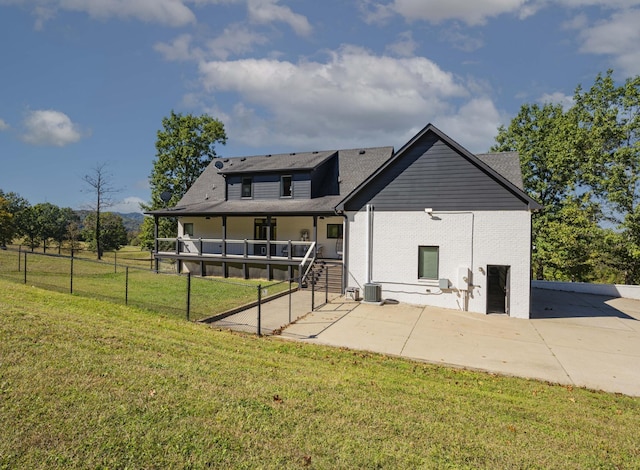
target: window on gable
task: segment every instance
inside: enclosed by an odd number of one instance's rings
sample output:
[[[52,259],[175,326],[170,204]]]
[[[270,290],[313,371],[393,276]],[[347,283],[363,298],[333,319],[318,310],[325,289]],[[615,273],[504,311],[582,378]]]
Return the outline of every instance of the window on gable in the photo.
[[[421,279],[438,279],[439,275],[439,246],[419,246],[418,261],[418,277]]]
[[[184,236],[188,236],[192,237],[194,234],[194,228],[193,223],[184,223],[183,226],[183,230]]]
[[[343,225],[341,224],[327,224],[327,239],[338,239],[343,238]]]
[[[252,178],[250,177],[243,177],[242,179],[241,192],[241,197],[244,198],[251,198],[252,196]]]
[[[281,197],[292,197],[292,176],[289,175],[281,177],[280,194]]]

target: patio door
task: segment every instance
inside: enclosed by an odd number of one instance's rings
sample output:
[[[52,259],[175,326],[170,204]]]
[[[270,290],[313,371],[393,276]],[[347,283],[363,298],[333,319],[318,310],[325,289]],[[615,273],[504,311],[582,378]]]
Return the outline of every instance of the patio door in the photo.
[[[487,313],[504,313],[509,314],[510,294],[510,266],[500,265],[487,265]]]
[[[271,219],[271,226],[269,226],[267,218],[256,218],[254,221],[254,240],[266,240],[268,239],[272,241],[276,240],[277,232],[276,219]],[[254,255],[261,256],[266,256],[266,243],[254,243]],[[271,255],[275,255],[275,251],[276,245],[271,245]],[[269,229],[270,231],[270,237],[269,234]]]

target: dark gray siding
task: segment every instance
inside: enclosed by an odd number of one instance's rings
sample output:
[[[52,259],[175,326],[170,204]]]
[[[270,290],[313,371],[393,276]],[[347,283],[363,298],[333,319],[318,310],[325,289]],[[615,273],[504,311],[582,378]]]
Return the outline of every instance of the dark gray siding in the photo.
[[[313,171],[311,176],[312,190],[312,196],[313,198],[331,195],[339,195],[340,189],[338,181],[339,175],[339,162],[337,154],[331,158],[324,162]]]
[[[397,211],[420,211],[426,208],[432,208],[436,211],[453,210],[527,210],[528,204],[499,182],[441,140],[436,135],[429,133],[417,141],[344,205],[346,210],[359,210],[368,203],[372,203],[376,210]]]
[[[280,199],[280,187],[281,175],[269,174],[258,174],[253,176],[253,185],[252,189],[253,195],[253,199],[257,200]],[[293,199],[309,199],[311,195],[311,181],[308,173],[291,173],[292,178],[293,188]],[[228,200],[241,200],[241,185],[242,177],[239,175],[231,175],[227,177],[227,196]]]

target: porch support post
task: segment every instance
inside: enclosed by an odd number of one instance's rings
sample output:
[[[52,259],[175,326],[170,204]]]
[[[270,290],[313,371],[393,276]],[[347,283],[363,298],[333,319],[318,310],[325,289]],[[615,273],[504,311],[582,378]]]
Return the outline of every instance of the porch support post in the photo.
[[[272,224],[272,219],[270,215],[267,218],[267,231],[266,236],[267,234],[266,245],[266,256],[268,260],[271,258],[271,246]],[[271,273],[271,266],[268,262],[266,266],[267,274],[267,278],[270,282],[272,278]]]
[[[159,248],[159,239],[158,241],[159,233],[159,217],[156,215],[154,215],[154,237],[155,241],[154,246],[154,261],[155,271],[157,272],[159,269],[159,260],[157,256]]]
[[[317,219],[318,221],[317,215],[313,215],[313,241],[315,242],[314,253],[314,258],[318,257],[317,256],[317,239],[318,234],[317,227]]]
[[[227,234],[227,216],[223,214],[222,219],[222,251],[223,261],[226,257],[227,243],[226,244]],[[222,269],[223,277],[226,278],[228,277],[227,264],[224,260],[222,263]]]

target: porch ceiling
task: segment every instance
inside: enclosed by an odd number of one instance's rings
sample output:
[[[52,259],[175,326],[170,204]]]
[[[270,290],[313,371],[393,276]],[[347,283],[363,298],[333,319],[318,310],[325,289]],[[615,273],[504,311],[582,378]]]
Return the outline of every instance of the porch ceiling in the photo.
[[[341,196],[327,196],[327,197],[305,200],[251,200],[229,201],[209,201],[167,209],[147,212],[152,215],[173,217],[188,216],[218,216],[222,215],[241,216],[261,216],[274,215],[283,216],[287,215],[294,216],[306,216],[319,215],[328,216],[335,215],[334,207],[340,202]]]

